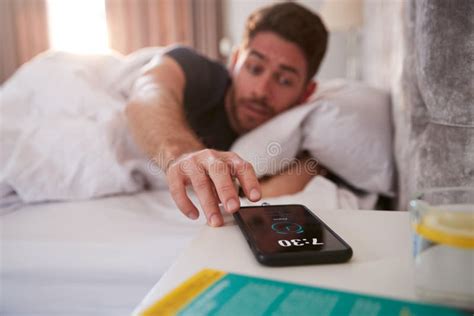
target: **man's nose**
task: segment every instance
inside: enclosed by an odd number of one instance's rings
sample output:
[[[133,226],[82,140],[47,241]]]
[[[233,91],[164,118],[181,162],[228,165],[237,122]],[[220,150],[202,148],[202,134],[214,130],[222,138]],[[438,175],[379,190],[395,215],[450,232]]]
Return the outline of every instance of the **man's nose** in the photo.
[[[254,83],[253,90],[256,98],[267,98],[270,96],[271,90],[271,76],[266,74],[262,76]]]

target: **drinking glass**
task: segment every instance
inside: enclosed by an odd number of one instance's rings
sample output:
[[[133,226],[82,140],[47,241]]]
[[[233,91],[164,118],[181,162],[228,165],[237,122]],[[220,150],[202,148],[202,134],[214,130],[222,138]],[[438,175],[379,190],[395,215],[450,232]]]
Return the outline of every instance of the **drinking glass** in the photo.
[[[474,187],[455,187],[451,188],[435,188],[423,190],[410,201],[410,217],[413,235],[413,252],[415,264],[415,279],[416,293],[423,299],[467,308],[474,309]]]

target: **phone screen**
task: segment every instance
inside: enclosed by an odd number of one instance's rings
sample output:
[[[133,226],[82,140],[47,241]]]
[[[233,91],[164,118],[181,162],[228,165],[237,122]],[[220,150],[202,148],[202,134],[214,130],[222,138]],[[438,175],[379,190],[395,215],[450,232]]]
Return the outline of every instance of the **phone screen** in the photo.
[[[350,247],[338,236],[330,230],[327,226],[304,207],[300,205],[276,205],[274,206],[250,207],[241,208],[239,212],[239,216],[241,220],[239,224],[249,240],[249,242],[254,244],[257,251],[267,254],[278,254],[310,251],[311,252],[337,252],[350,250]]]

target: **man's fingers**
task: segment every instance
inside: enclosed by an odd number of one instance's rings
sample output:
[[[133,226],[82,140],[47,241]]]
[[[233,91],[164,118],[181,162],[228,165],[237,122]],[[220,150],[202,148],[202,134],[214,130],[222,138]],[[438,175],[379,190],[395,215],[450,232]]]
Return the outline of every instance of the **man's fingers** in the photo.
[[[196,207],[192,202],[187,195],[185,182],[183,178],[178,175],[172,177],[168,177],[168,181],[169,187],[170,192],[174,201],[183,214],[192,219],[197,219],[199,216],[199,212]]]
[[[215,196],[212,186],[212,182],[205,172],[200,170],[193,173],[193,175],[191,178],[191,182],[195,192],[200,202],[202,208],[206,216],[209,225],[216,227],[217,226],[221,226],[223,222],[223,219],[218,206],[218,201]]]
[[[233,182],[232,179],[230,166],[225,162],[221,160],[216,159],[209,165],[208,169],[208,173],[210,178],[214,184],[215,189],[220,200],[224,205],[226,211],[231,213],[237,211],[240,207],[240,201]]]
[[[252,201],[258,201],[261,197],[261,191],[259,183],[252,165],[241,158],[237,154],[230,152],[220,152],[210,149],[206,149],[186,156],[178,162],[172,165],[168,170],[167,175],[172,196],[180,210],[190,218],[197,218],[198,211],[189,198],[186,193],[186,184],[191,184],[197,196],[210,226],[220,226],[224,223],[219,207],[219,200],[224,204],[224,208],[229,212],[236,212],[240,207],[240,201],[232,179],[237,177],[247,197]]]
[[[227,153],[227,160],[231,168],[233,176],[237,177],[242,187],[245,194],[250,200],[254,202],[260,200],[261,196],[261,192],[260,185],[253,167],[250,163],[242,159],[241,157],[234,153]]]

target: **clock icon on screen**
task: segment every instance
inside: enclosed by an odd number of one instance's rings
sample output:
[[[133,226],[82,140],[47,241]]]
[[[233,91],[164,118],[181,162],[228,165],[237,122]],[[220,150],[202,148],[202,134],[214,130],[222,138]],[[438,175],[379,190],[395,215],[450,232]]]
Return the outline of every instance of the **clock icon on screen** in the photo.
[[[280,222],[278,223],[274,223],[272,226],[272,230],[280,234],[289,234],[294,233],[299,234],[304,232],[304,230],[302,226],[296,223],[288,222]]]

